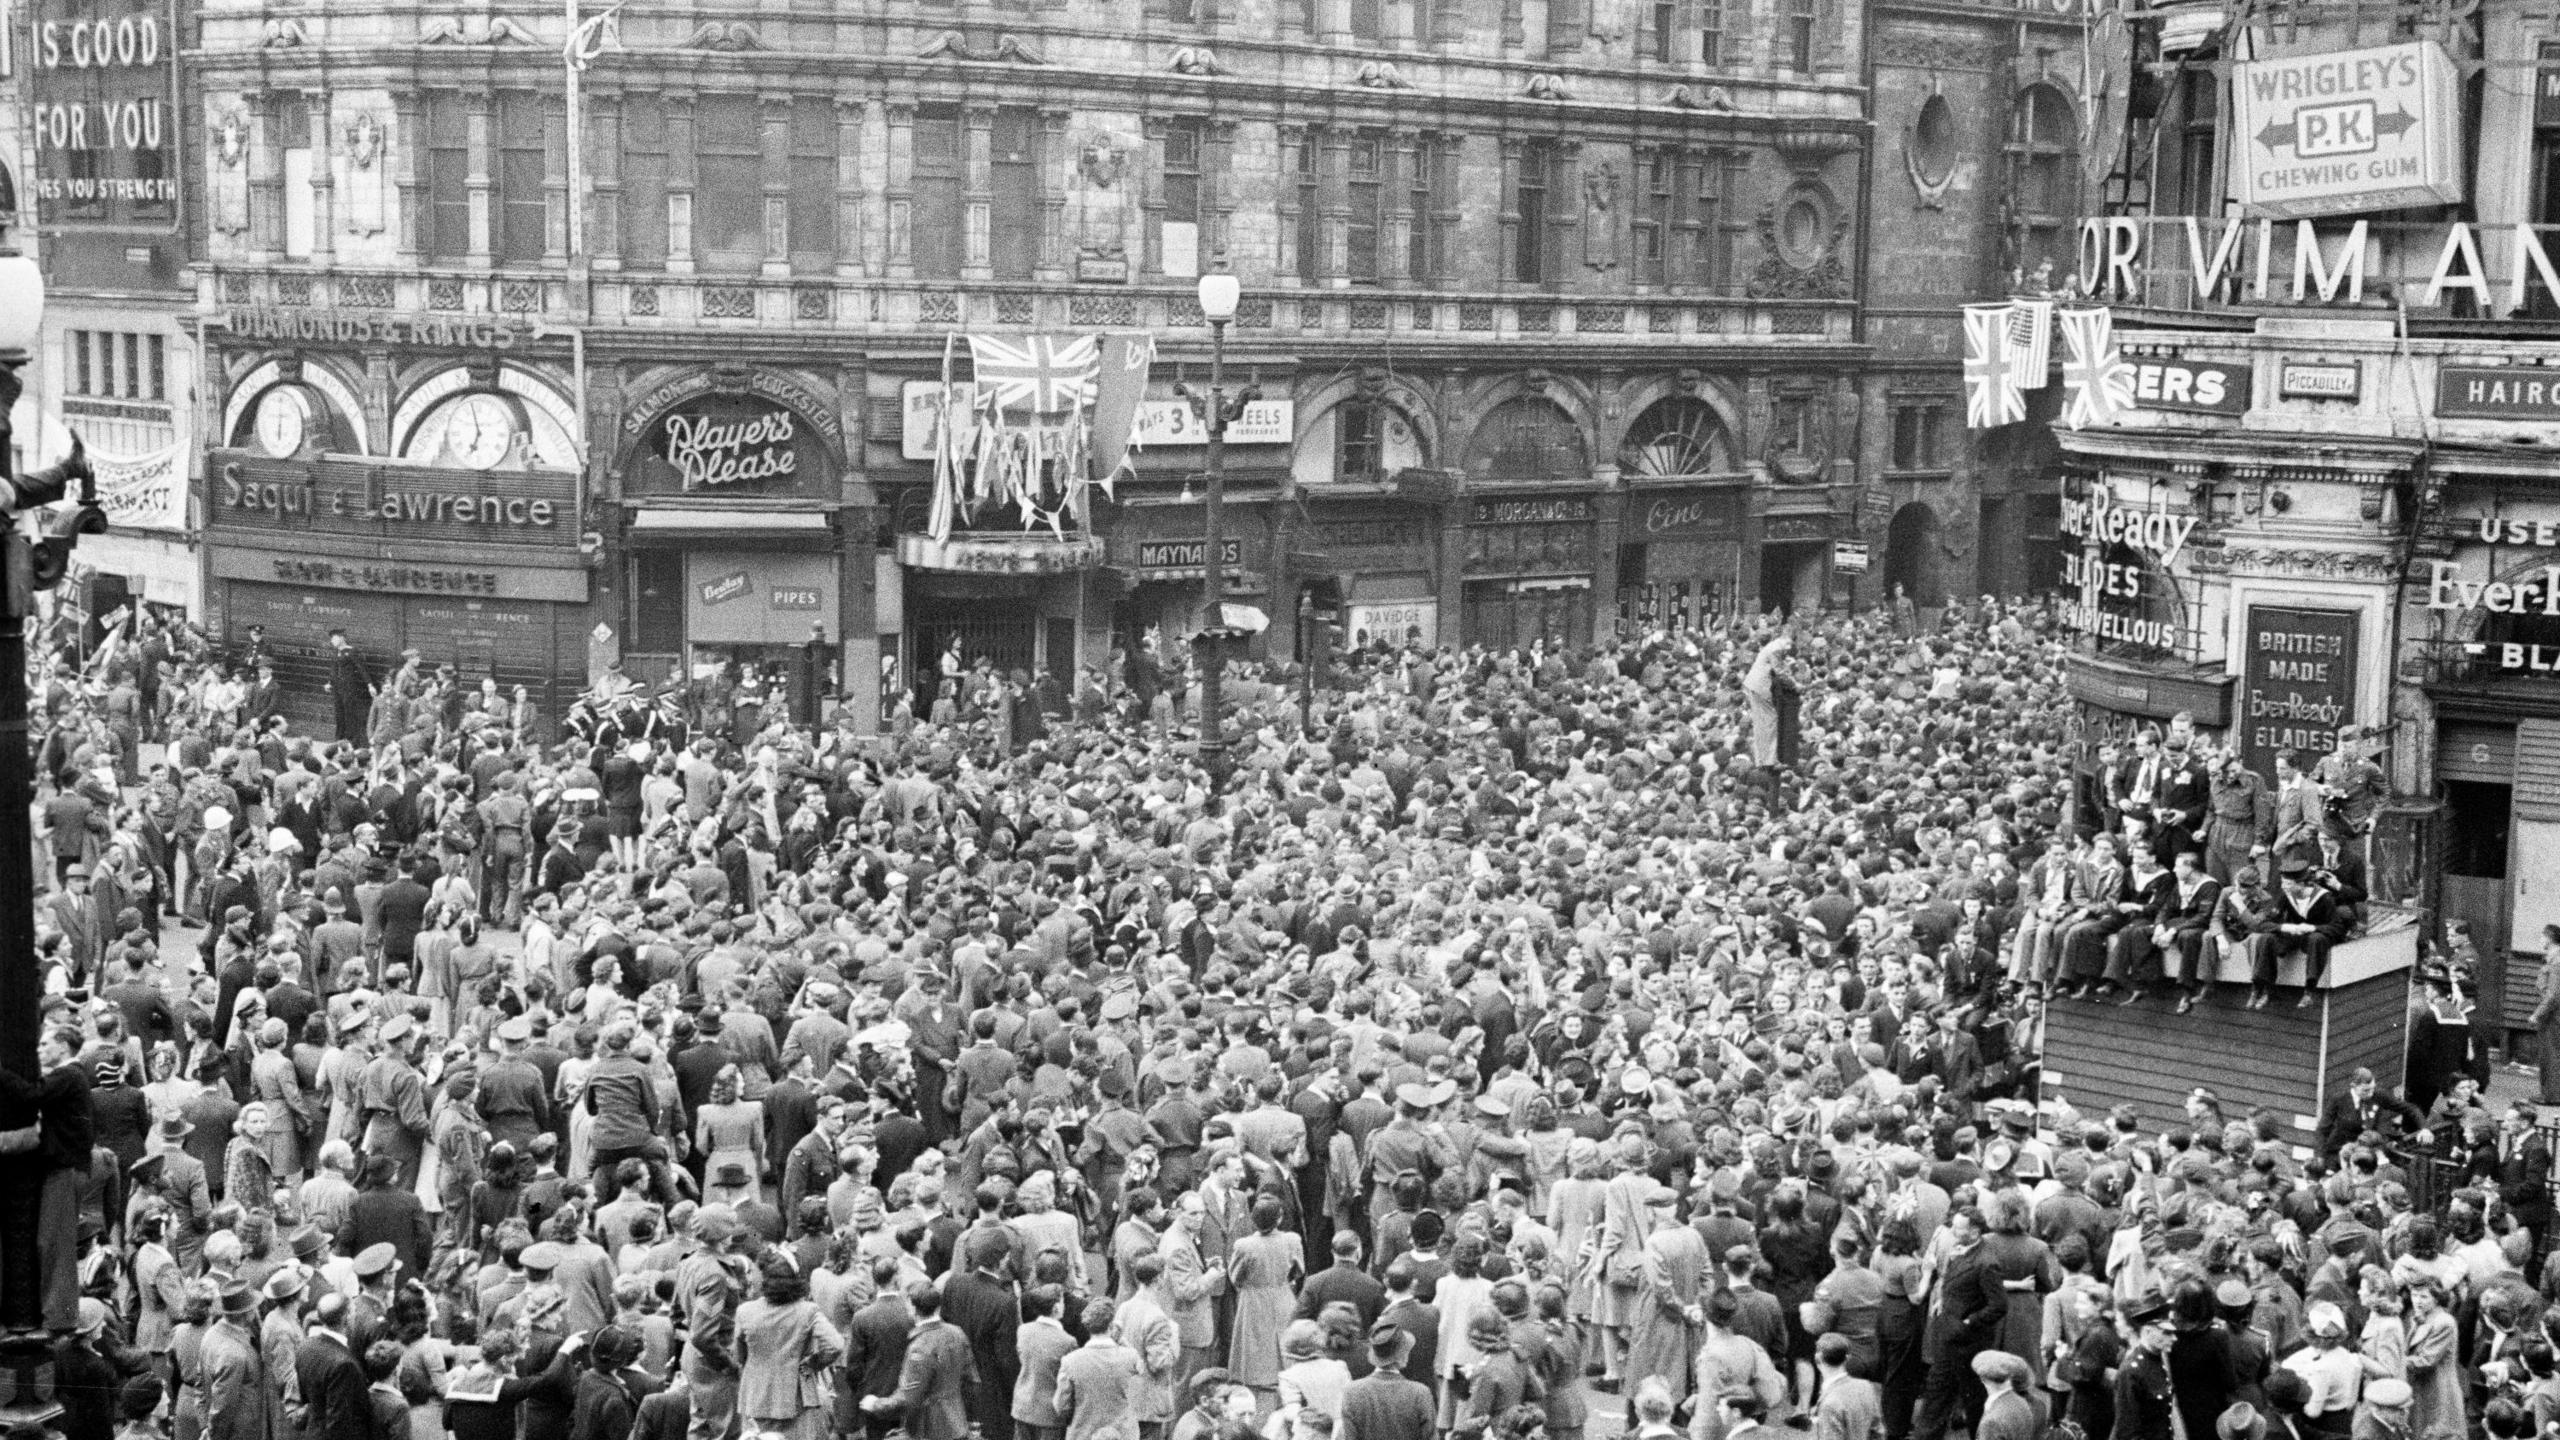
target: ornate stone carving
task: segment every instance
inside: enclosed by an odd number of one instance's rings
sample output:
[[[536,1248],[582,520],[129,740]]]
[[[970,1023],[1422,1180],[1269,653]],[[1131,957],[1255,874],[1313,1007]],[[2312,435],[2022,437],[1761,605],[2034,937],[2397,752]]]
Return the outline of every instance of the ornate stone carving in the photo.
[[[1398,67],[1392,62],[1371,61],[1362,63],[1353,83],[1365,88],[1399,90],[1412,88],[1410,82],[1403,77]]]
[[[1849,294],[1849,276],[1843,260],[1843,245],[1850,224],[1846,218],[1837,220],[1817,259],[1807,266],[1789,263],[1777,231],[1775,204],[1762,207],[1754,223],[1763,248],[1762,257],[1748,284],[1747,293],[1757,299],[1843,299]]]
[[[1217,76],[1229,73],[1210,48],[1205,46],[1178,46],[1173,51],[1166,68],[1173,73],[1194,76]]]
[[[1694,110],[1710,113],[1737,114],[1741,111],[1726,88],[1717,84],[1694,88],[1688,85],[1675,85],[1668,92],[1665,103],[1675,108]]]
[[[1571,98],[1562,75],[1550,72],[1542,72],[1532,76],[1523,93],[1527,98],[1552,101],[1563,101]]]
[[[269,18],[263,23],[258,48],[265,49],[297,48],[309,44],[310,40],[307,24],[298,17]]]
[[[535,37],[525,26],[508,16],[454,16],[426,17],[422,22],[420,38],[422,44],[451,44],[468,46],[533,45],[538,43]]]
[[[1005,63],[1040,66],[1051,63],[1019,38],[1009,34],[1000,35],[993,46],[982,51],[972,46],[960,30],[944,30],[917,51],[917,58],[926,59],[945,57],[980,63]]]
[[[677,48],[728,53],[759,51],[769,49],[753,26],[743,21],[708,20],[699,24],[690,37]]]
[[[2193,568],[2201,572],[2282,575],[2340,579],[2389,580],[2396,574],[2396,564],[2390,555],[2366,551],[2321,550],[2302,547],[2217,546],[2196,547],[2189,551]]]
[[[1927,31],[1887,31],[1876,37],[1875,52],[1880,63],[1941,70],[1960,69],[1982,70],[1994,67],[1998,58],[1994,41]]]
[[[246,233],[249,223],[249,193],[246,158],[249,135],[249,120],[245,110],[233,104],[217,110],[210,128],[213,200],[211,222],[216,232],[230,237]]]

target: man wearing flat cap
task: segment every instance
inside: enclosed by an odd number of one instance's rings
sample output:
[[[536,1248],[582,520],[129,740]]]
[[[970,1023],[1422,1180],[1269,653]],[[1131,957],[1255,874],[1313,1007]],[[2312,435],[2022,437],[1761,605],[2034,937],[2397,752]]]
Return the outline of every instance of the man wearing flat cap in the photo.
[[[2044,1427],[2034,1405],[2025,1394],[2033,1379],[2025,1360],[2003,1350],[1985,1350],[1972,1357],[1969,1368],[1986,1393],[1981,1416],[1973,1429],[1974,1440],[2039,1440]]]

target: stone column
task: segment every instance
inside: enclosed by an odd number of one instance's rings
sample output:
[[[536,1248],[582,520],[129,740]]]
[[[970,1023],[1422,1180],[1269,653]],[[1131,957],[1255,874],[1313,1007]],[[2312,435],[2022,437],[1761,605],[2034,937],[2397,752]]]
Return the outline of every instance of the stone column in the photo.
[[[1064,234],[1066,196],[1064,178],[1074,159],[1068,134],[1069,111],[1045,107],[1041,110],[1037,176],[1042,225],[1034,272],[1036,280],[1048,284],[1062,283],[1074,277],[1076,257]]]
[[[969,280],[984,281],[992,278],[992,129],[996,116],[996,106],[972,103],[963,111],[965,244],[962,276]]]

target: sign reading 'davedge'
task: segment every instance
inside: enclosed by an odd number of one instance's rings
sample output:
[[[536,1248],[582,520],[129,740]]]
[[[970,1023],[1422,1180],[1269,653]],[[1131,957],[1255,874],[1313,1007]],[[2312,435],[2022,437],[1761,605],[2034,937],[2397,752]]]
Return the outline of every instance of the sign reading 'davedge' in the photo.
[[[2355,213],[2459,202],[2463,197],[2457,133],[2461,110],[2457,71],[2441,45],[2422,42],[2238,63],[2233,72],[2235,154],[2232,180],[2237,197],[2250,213],[2281,218]]]

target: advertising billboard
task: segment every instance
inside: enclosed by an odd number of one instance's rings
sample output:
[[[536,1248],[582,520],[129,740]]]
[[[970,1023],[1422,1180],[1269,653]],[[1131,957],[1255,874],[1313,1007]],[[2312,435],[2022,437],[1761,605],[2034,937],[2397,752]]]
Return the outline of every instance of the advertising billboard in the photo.
[[[47,227],[165,231],[174,229],[179,214],[176,37],[172,0],[26,0],[27,25],[20,66],[33,159],[31,183],[39,225]]]
[[[2249,611],[2241,691],[2240,735],[2245,763],[2273,783],[2273,759],[2279,750],[2297,750],[2306,769],[2335,748],[2336,730],[2356,721],[2355,709],[2359,616],[2350,612],[2254,604]]]
[[[2457,69],[2440,44],[2420,42],[2238,63],[2233,68],[2232,186],[2247,214],[2280,219],[2367,212],[2459,202],[2463,197],[2460,156],[2461,95]]]

